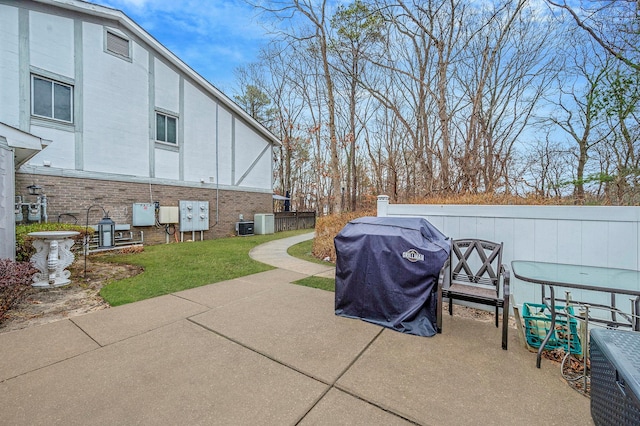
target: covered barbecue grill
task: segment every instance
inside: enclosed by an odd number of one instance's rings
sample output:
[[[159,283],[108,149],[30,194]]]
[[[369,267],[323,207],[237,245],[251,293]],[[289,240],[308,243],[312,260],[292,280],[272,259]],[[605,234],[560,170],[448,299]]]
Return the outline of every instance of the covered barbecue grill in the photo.
[[[336,272],[335,313],[343,317],[357,318],[405,333],[423,336],[433,336],[436,332],[437,279],[440,270],[449,256],[450,246],[449,239],[424,218],[394,217],[364,217],[349,222],[334,239],[337,257]]]

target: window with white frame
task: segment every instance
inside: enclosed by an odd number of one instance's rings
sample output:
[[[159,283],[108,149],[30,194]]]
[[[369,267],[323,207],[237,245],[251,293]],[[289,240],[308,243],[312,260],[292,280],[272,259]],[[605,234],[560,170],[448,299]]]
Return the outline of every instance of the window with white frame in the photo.
[[[46,78],[40,76],[32,75],[32,115],[45,118],[71,123],[73,115],[73,86]]]
[[[177,144],[177,118],[175,117],[158,112],[156,112],[156,140],[169,143]]]

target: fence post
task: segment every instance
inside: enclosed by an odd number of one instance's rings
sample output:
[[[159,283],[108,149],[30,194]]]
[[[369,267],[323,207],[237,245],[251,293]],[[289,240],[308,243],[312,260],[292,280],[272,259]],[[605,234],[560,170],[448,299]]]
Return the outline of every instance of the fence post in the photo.
[[[388,214],[389,196],[385,195],[379,195],[377,198],[377,216],[380,217],[386,217]]]

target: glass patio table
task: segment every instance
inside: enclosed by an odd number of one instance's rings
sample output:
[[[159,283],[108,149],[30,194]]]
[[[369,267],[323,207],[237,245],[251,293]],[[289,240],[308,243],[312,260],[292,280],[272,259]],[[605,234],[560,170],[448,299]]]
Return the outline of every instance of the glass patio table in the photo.
[[[548,300],[548,306],[551,313],[551,323],[549,331],[542,342],[538,351],[536,367],[540,368],[541,356],[546,344],[554,332],[556,316],[555,302],[556,302],[554,287],[559,287],[607,293],[611,295],[610,305],[598,305],[611,309],[612,321],[600,321],[610,325],[617,326],[623,324],[616,321],[616,312],[624,316],[622,312],[617,310],[615,300],[617,294],[635,296],[635,301],[633,299],[631,316],[628,316],[629,324],[634,331],[640,331],[640,321],[638,317],[640,306],[640,271],[614,268],[576,265],[531,261],[515,260],[511,262],[513,275],[520,280],[541,285],[542,289],[542,302],[546,304]],[[545,297],[545,289],[548,285],[550,292],[549,300]]]

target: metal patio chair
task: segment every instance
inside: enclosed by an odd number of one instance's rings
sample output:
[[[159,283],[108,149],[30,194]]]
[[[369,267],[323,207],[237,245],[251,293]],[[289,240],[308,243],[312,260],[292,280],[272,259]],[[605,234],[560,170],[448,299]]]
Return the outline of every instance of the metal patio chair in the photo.
[[[442,330],[442,305],[444,297],[449,299],[449,315],[453,314],[453,300],[461,300],[495,307],[495,326],[499,326],[498,314],[502,307],[502,349],[507,350],[510,284],[510,272],[506,266],[502,264],[502,252],[503,244],[477,239],[461,239],[452,241],[450,258],[441,270],[438,282],[437,327],[439,334]]]

